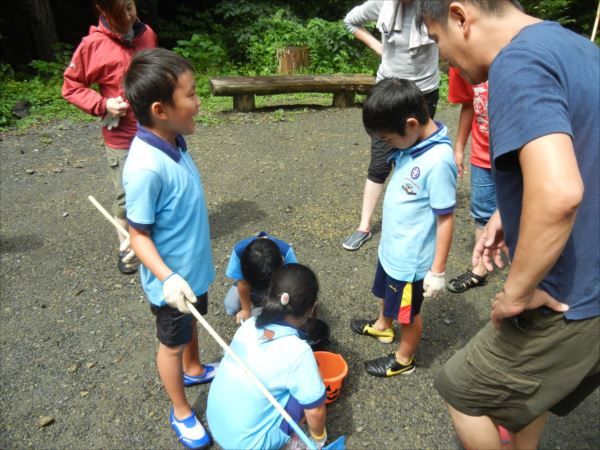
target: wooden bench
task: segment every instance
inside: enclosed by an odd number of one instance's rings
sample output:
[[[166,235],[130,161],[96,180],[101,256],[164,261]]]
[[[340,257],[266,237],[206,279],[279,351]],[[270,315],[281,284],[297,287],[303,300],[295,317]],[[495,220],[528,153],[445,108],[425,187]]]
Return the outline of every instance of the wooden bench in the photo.
[[[353,106],[356,93],[367,94],[375,83],[375,77],[362,74],[351,74],[349,75],[302,75],[280,76],[258,76],[218,77],[210,79],[211,94],[215,96],[233,96],[233,110],[241,112],[247,112],[255,109],[255,95],[267,95],[287,93],[309,92],[322,93],[333,93],[333,106],[343,108]]]

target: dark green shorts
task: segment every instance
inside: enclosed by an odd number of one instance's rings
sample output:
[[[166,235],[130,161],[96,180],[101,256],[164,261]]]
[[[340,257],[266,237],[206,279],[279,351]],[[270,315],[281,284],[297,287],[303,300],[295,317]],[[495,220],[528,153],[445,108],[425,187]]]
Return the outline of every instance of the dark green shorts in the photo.
[[[562,314],[556,313],[545,314],[537,309],[503,321],[500,330],[496,330],[490,322],[445,364],[437,376],[435,386],[445,400],[458,411],[470,416],[489,416],[495,423],[503,426],[512,432],[518,432],[547,410],[559,415],[566,415],[600,385],[600,317],[577,321],[566,320]]]

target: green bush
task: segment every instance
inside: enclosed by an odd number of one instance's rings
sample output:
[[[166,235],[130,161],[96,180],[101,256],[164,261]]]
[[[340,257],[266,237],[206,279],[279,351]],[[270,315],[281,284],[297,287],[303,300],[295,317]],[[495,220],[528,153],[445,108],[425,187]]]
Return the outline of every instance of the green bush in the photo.
[[[66,68],[71,60],[73,52],[73,46],[63,43],[59,43],[54,46],[54,56],[55,54],[54,61],[34,60],[29,64],[36,72],[38,76],[46,80],[55,79],[61,79]]]
[[[198,73],[207,73],[213,71],[218,68],[222,70],[226,70],[231,66],[228,52],[224,49],[220,43],[214,40],[209,36],[205,34],[193,34],[189,40],[181,40],[177,41],[177,45],[173,50],[190,61]]]

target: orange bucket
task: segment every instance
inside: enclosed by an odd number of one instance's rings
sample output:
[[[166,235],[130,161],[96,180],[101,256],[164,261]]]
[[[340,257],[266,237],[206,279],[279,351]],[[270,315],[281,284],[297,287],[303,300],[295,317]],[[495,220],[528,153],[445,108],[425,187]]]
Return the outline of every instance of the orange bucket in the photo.
[[[329,404],[333,402],[340,396],[343,379],[348,375],[348,366],[343,357],[339,354],[323,351],[316,351],[314,354],[321,376],[326,387],[326,404]]]

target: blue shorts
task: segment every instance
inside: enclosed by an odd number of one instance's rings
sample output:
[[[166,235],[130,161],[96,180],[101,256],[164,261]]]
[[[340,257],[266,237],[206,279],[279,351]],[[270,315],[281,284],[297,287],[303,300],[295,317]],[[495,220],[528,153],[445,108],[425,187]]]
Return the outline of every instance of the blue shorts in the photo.
[[[489,219],[496,209],[496,194],[494,181],[492,176],[491,169],[482,168],[471,164],[471,214],[473,217],[477,228],[483,228],[487,223]]]
[[[377,297],[383,299],[384,303],[383,315],[387,318],[392,318],[402,324],[410,324],[414,322],[414,317],[420,314],[420,310],[423,302],[423,280],[420,280],[411,282],[395,280],[387,274],[379,261],[378,262],[375,277],[372,288],[372,293]]]

